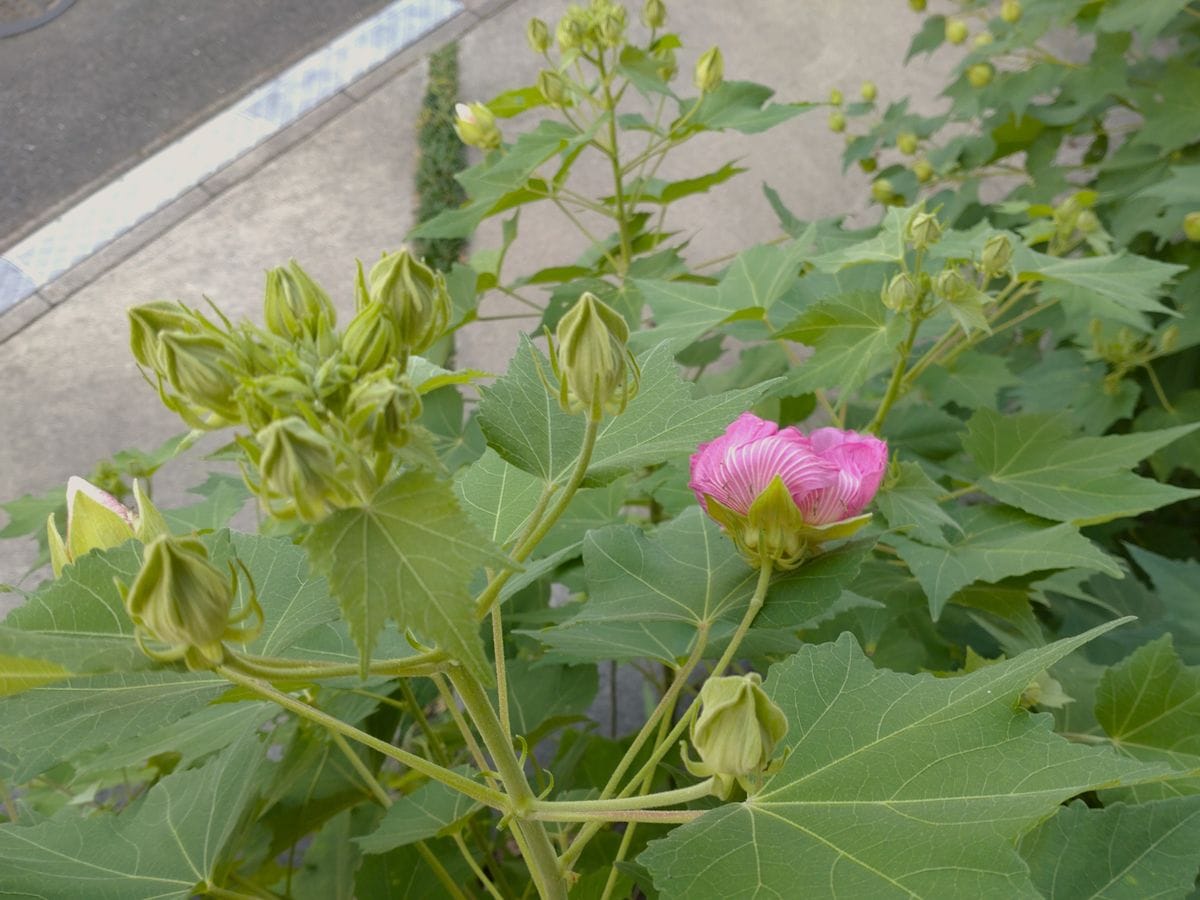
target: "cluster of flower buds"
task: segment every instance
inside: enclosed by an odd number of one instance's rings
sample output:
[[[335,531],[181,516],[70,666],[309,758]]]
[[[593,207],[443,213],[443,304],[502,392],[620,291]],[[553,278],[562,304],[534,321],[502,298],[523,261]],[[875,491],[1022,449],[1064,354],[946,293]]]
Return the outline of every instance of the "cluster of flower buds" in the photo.
[[[244,474],[266,510],[275,517],[318,521],[334,509],[362,500],[387,473],[395,452],[408,444],[422,405],[406,373],[409,355],[427,351],[446,332],[452,305],[444,279],[403,250],[383,256],[366,276],[358,266],[356,313],[342,333],[336,329],[336,316],[328,295],[295,263],[268,273],[264,307],[265,328],[214,322],[181,304],[153,303],[129,311],[136,359],[156,373],[164,401],[194,427],[246,426],[250,432],[237,438],[247,457]]]
[[[627,24],[627,13],[623,6],[612,0],[593,0],[585,7],[572,4],[557,24],[555,31],[555,38],[560,50],[566,53],[576,52],[594,56],[606,50],[618,47],[623,43]],[[536,29],[540,39],[543,23]],[[531,39],[531,46],[541,46],[540,40],[536,43]]]
[[[67,482],[67,522],[65,538],[59,531],[52,513],[47,522],[47,536],[53,574],[58,578],[65,566],[73,563],[92,550],[111,549],[133,538],[145,543],[167,532],[165,521],[150,499],[142,490],[140,482],[134,481],[133,489],[136,511],[127,508],[115,497],[79,476],[72,476]]]
[[[697,777],[713,777],[715,784],[714,794],[728,800],[735,784],[740,784],[748,794],[753,794],[773,768],[772,759],[777,748],[789,729],[788,721],[782,709],[771,700],[761,686],[761,677],[753,672],[746,675],[709,678],[704,682],[699,695],[700,710],[690,727],[690,740],[700,758],[699,762],[692,761],[684,751],[685,766]]]
[[[247,642],[253,639],[261,628],[263,616],[247,571],[242,567],[250,591],[242,611],[234,616],[233,606],[238,590],[238,572],[231,563],[227,576],[210,561],[206,547],[197,539],[161,535],[145,547],[141,568],[131,586],[118,585],[125,608],[135,626],[135,633],[142,650],[152,658],[164,662],[184,660],[190,669],[202,670],[221,665],[225,656],[224,641]],[[151,647],[148,640],[165,646],[165,650]],[[252,616],[256,621],[246,626],[240,625]]]
[[[621,315],[590,292],[585,292],[559,322],[551,349],[551,364],[559,383],[559,403],[570,414],[582,412],[596,422],[606,413],[619,414],[636,394],[640,384],[640,369],[627,344],[629,333],[628,325]]]

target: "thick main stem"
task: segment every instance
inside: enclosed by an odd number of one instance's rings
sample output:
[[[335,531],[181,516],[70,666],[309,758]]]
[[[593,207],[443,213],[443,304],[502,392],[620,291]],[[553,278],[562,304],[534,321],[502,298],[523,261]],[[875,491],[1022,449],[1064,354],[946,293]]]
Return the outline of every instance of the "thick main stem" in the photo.
[[[912,315],[910,327],[907,335],[899,350],[899,354],[883,399],[873,418],[866,428],[867,433],[878,434],[891,408],[899,397],[910,354],[922,320],[914,311]]]
[[[526,854],[525,862],[543,900],[566,900],[566,885],[559,871],[557,854],[543,825],[528,818],[537,802],[520,762],[513,749],[509,736],[505,733],[483,688],[473,675],[460,668],[451,672],[451,679],[494,761],[498,775],[507,793],[515,828],[520,831],[524,839]]]

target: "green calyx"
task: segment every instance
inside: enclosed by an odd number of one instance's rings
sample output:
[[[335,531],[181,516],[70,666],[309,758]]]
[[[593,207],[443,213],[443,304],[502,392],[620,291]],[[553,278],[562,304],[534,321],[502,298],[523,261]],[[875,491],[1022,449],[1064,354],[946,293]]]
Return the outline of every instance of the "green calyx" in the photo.
[[[728,797],[734,782],[740,783],[751,794],[767,771],[776,749],[789,729],[786,714],[764,693],[760,674],[752,672],[746,675],[709,678],[702,686],[699,697],[700,712],[691,724],[690,739],[700,758],[699,764],[685,758],[685,763],[693,775],[716,778],[721,795]]]
[[[584,411],[597,421],[605,412],[616,414],[623,411],[629,400],[636,395],[640,381],[640,368],[627,346],[629,332],[627,323],[617,312],[590,292],[585,292],[559,323],[556,332],[557,346],[551,356],[555,372],[559,380],[559,400],[563,409],[570,413]]]
[[[396,326],[398,343],[405,351],[421,354],[443,336],[449,322],[452,304],[444,277],[416,259],[404,248],[396,252],[384,255],[371,269],[367,289],[370,299],[387,307]]]

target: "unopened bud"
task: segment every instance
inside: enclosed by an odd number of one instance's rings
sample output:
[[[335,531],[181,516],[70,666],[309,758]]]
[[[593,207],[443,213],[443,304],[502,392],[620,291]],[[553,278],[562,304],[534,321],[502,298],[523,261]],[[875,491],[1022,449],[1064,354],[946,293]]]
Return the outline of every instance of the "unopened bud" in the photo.
[[[907,312],[916,306],[920,298],[920,291],[918,285],[908,273],[897,273],[882,291],[881,298],[885,306],[897,312]]]
[[[866,157],[859,160],[858,165],[862,171],[869,174],[877,170],[878,166],[878,163],[875,157]]]
[[[448,324],[452,309],[452,303],[443,275],[417,260],[405,248],[395,253],[386,255],[372,267],[369,278],[369,293],[373,301],[385,304],[391,310],[391,319],[396,323],[400,347],[419,355],[442,337]]]
[[[612,48],[618,46],[622,41],[627,21],[625,7],[615,4],[606,6],[598,17],[595,28],[598,40],[604,46]]]
[[[871,190],[873,198],[878,202],[882,204],[887,204],[892,202],[897,198],[892,184],[888,179],[881,178],[876,180],[872,183]]]
[[[743,676],[713,677],[704,682],[699,694],[700,712],[691,724],[690,739],[701,760],[699,765],[690,766],[695,774],[715,777],[726,796],[735,780],[750,788],[756,776],[760,779],[788,730],[787,718],[781,708],[770,699],[762,688],[761,676],[753,672]]]
[[[1161,354],[1171,354],[1177,346],[1179,341],[1180,329],[1177,324],[1172,323],[1161,332],[1158,337],[1159,350]]]
[[[909,5],[912,10],[916,12],[925,12],[927,5],[927,0],[908,0]]]
[[[952,44],[961,44],[965,41],[969,34],[968,26],[961,20],[953,18],[947,18],[945,24],[945,37],[946,41]]]
[[[839,110],[835,110],[828,116],[828,126],[830,130],[835,133],[840,133],[844,131],[846,126],[846,120],[844,114]]]
[[[1187,213],[1183,221],[1183,231],[1187,239],[1192,242],[1200,242],[1200,210]]]
[[[132,353],[139,364],[157,370],[161,367],[160,348],[160,336],[167,331],[193,332],[198,329],[196,320],[187,308],[177,303],[166,301],[155,301],[130,308],[127,313],[130,321],[130,342]]]
[[[712,47],[701,56],[697,62],[694,74],[694,85],[703,93],[710,93],[718,88],[723,80],[723,57],[718,47]]]
[[[410,423],[420,415],[421,405],[419,395],[406,376],[395,377],[392,372],[380,371],[356,385],[349,395],[346,406],[346,425],[356,437],[363,440],[376,452],[404,446],[408,441]]]
[[[550,46],[551,38],[547,24],[539,18],[533,18],[528,22],[526,33],[527,42],[534,53],[544,54]]]
[[[399,358],[402,347],[398,328],[389,305],[381,300],[372,300],[360,309],[348,325],[343,340],[343,345],[348,361],[364,374],[380,368],[388,362]]]
[[[873,102],[877,96],[877,87],[875,83],[871,81],[864,81],[860,88],[860,95],[865,102]]]
[[[838,88],[834,88],[830,90],[828,102],[832,105],[837,106],[841,106],[844,101],[843,93]]]
[[[977,48],[982,48],[994,43],[994,38],[990,32],[982,32],[974,38],[973,45]]]
[[[918,148],[919,139],[916,135],[910,132],[903,132],[898,135],[896,143],[897,149],[902,153],[906,155],[914,155]]]
[[[345,488],[339,476],[335,452],[327,439],[298,417],[291,416],[271,423],[257,433],[256,440],[261,450],[257,463],[262,479],[261,489],[263,499],[274,514],[284,517],[295,515],[307,523],[320,521],[344,498]]]
[[[1101,228],[1099,219],[1093,211],[1088,208],[1080,212],[1076,220],[1075,227],[1083,234],[1090,234],[1095,232]]]
[[[540,70],[537,80],[538,90],[548,103],[555,106],[561,106],[566,98],[566,88],[564,79],[557,71],[548,69]]]
[[[932,165],[925,158],[914,162],[912,166],[912,170],[919,183],[924,184],[931,180],[935,173]]]
[[[557,25],[555,34],[558,45],[564,51],[582,48],[586,40],[588,29],[585,12],[575,6],[571,6]]]
[[[188,401],[229,421],[236,421],[240,416],[233,396],[238,384],[237,373],[241,368],[230,341],[218,334],[195,334],[169,330],[160,336],[161,373],[173,388]]]
[[[949,303],[956,303],[964,300],[972,294],[972,287],[960,270],[956,267],[950,267],[943,270],[937,277],[934,283],[934,291],[937,296]]]
[[[648,28],[655,29],[663,27],[665,25],[667,17],[667,11],[663,0],[646,0],[642,12],[642,21]]]
[[[483,103],[457,103],[455,107],[456,117],[454,128],[463,144],[485,150],[499,149],[502,141],[502,135],[496,123],[494,113]]]
[[[590,418],[597,421],[604,412],[619,413],[637,392],[640,380],[640,371],[627,345],[629,334],[628,325],[618,313],[590,292],[585,292],[559,323],[556,332],[555,368],[560,382],[559,404],[570,413],[585,411]]]
[[[975,88],[980,89],[991,83],[994,73],[993,67],[987,63],[979,63],[973,65],[968,68],[966,73],[967,79],[970,85]]]
[[[264,318],[267,328],[277,336],[291,340],[314,338],[322,332],[331,329],[335,321],[335,311],[328,295],[304,271],[293,259],[287,267],[280,267],[268,271],[264,303]]]
[[[927,249],[938,241],[942,234],[942,229],[935,213],[917,212],[909,220],[906,226],[905,235],[907,242],[917,250]]]
[[[1006,23],[1013,24],[1017,22],[1021,18],[1022,12],[1022,6],[1020,0],[1003,0],[1000,13],[1001,17]]]
[[[988,278],[1008,272],[1013,254],[1013,248],[1010,240],[1006,234],[994,234],[985,243],[981,253],[981,270]]]

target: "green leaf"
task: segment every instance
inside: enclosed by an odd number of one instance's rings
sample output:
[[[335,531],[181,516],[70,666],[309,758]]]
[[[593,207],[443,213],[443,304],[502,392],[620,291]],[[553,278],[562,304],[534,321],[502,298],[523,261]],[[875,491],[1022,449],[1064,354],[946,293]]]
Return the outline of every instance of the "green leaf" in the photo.
[[[556,728],[587,718],[586,713],[595,699],[599,687],[598,669],[593,665],[563,666],[517,658],[509,661],[507,669],[509,706],[513,734],[523,736],[531,748]]]
[[[639,859],[651,872],[664,900],[697,900],[794,896],[797,885],[817,886],[829,896],[1015,897],[1036,895],[1013,844],[1024,831],[1052,813],[1063,800],[1091,788],[1142,775],[1139,767],[1107,751],[1073,745],[1052,733],[1048,716],[1031,716],[1019,708],[1016,700],[1036,675],[1112,624],[954,679],[876,670],[848,634],[835,643],[808,647],[773,668],[764,687],[790,720],[783,767],[745,802],[722,805],[650,845]]]
[[[962,355],[946,366],[936,365],[928,367],[918,379],[918,384],[925,388],[933,401],[940,404],[952,402],[966,409],[996,408],[998,393],[1003,389],[1021,383],[1020,379],[1010,371],[1003,356],[975,352]],[[1044,384],[1038,380],[1039,390]]]
[[[635,181],[625,187],[625,196],[631,198],[636,197],[639,202],[656,203],[666,205],[684,197],[706,192],[712,187],[725,182],[747,170],[736,166],[732,161],[717,170],[700,176],[672,181],[667,181],[660,179],[649,179],[642,181]]]
[[[339,510],[314,527],[305,541],[314,565],[326,574],[360,652],[360,662],[365,671],[380,631],[390,617],[403,629],[412,629],[419,637],[432,642],[488,682],[492,673],[483,655],[469,587],[479,565],[505,566],[507,559],[486,540],[459,507],[451,485],[424,471],[409,472],[383,486],[365,507]]]
[[[891,529],[906,532],[923,542],[936,545],[945,543],[943,527],[960,530],[959,524],[944,511],[937,499],[946,492],[939,485],[932,481],[919,465],[907,461],[899,463],[895,478],[888,476],[884,489],[875,497],[875,504]]]
[[[360,898],[387,898],[391,900],[456,900],[461,897],[461,891],[452,896],[414,845],[407,845],[383,854],[366,856],[356,876],[355,895]],[[430,849],[456,884],[470,884],[475,877],[459,855],[454,845],[448,840],[429,843]]]
[[[74,809],[65,809],[48,821],[27,827],[0,825],[0,894],[30,897],[85,898],[92,900],[142,900],[191,897],[213,883],[238,824],[258,789],[265,750],[255,732],[244,732],[235,745],[199,769],[178,772],[161,780],[133,807],[116,816],[84,818]]]
[[[1137,417],[1134,424],[1135,430],[1141,432],[1189,424],[1200,420],[1200,390],[1193,389],[1171,399],[1173,409],[1169,411],[1159,406],[1149,407]],[[1150,458],[1150,463],[1156,475],[1165,481],[1176,469],[1185,469],[1195,472],[1200,471],[1200,431],[1195,431],[1181,439],[1155,452]]]
[[[191,489],[190,493],[206,498],[197,503],[163,511],[163,515],[173,533],[187,533],[195,531],[213,531],[227,526],[232,518],[244,507],[251,494],[241,478],[219,473],[211,473],[203,484]]]
[[[1039,516],[1080,525],[1093,524],[1133,515],[1200,494],[1136,476],[1126,470],[1150,454],[1200,427],[1197,423],[1159,431],[1100,437],[1074,437],[1068,419],[1062,415],[1032,414],[1013,416],[982,408],[971,417],[962,445],[985,473],[979,485],[998,499]]]
[[[58,664],[41,659],[33,659],[17,656],[0,655],[0,697],[16,694],[32,688],[69,678],[73,672]]]
[[[1112,423],[1131,414],[1137,403],[1140,393],[1137,383],[1130,379],[1122,379],[1113,393],[1109,393],[1106,382],[1107,366],[1103,361],[1086,362],[1081,353],[1073,349],[1061,348],[1046,353],[1041,360],[1023,371],[1021,382],[1013,393],[1024,412],[1058,412],[1069,409],[1074,424],[1088,434],[1102,434]],[[1182,424],[1182,421],[1163,424]],[[1184,442],[1176,442],[1175,448]]]
[[[1151,144],[1168,153],[1194,141],[1200,117],[1200,71],[1186,59],[1181,56],[1168,61],[1165,72],[1156,76],[1153,85],[1138,90],[1137,103],[1146,121],[1130,141],[1135,144]]]
[[[945,16],[939,14],[926,16],[920,29],[911,42],[905,58],[906,63],[916,55],[922,53],[930,54],[945,42]]]
[[[678,281],[648,280],[635,280],[634,285],[654,314],[655,328],[636,332],[631,337],[631,346],[638,350],[649,348],[665,340],[676,352],[749,305],[744,298],[736,297],[730,306],[730,297],[721,293],[716,286]]]
[[[857,293],[844,296],[839,301],[818,305],[803,313],[777,336],[782,339],[795,340],[814,348],[813,356],[796,368],[786,385],[788,391],[799,392],[825,388],[835,388],[849,395],[873,375],[890,367],[894,351],[904,335],[904,320],[889,313],[875,294]]]
[[[835,273],[849,267],[870,263],[881,263],[898,264],[905,259],[907,247],[904,235],[909,218],[917,211],[917,207],[892,207],[887,212],[877,232],[871,237],[862,241],[856,240],[846,243],[851,235],[845,235],[840,246],[812,259],[812,263],[819,272]]]
[[[544,480],[520,469],[504,460],[493,449],[488,448],[480,459],[463,470],[455,481],[455,486],[464,510],[491,542],[499,546],[505,545],[522,530],[536,506],[545,484]]]
[[[357,838],[356,842],[364,854],[377,854],[453,831],[455,825],[481,808],[482,804],[439,782],[430,781],[398,800],[389,808],[376,829],[365,836]],[[455,769],[461,774],[470,774],[467,768]]]
[[[770,382],[713,396],[696,398],[693,386],[681,379],[670,348],[662,343],[640,358],[642,378],[639,392],[621,415],[607,419],[600,427],[588,474],[589,483],[602,484],[639,467],[656,464],[673,456],[694,452],[697,445],[721,432],[736,416],[750,407],[774,383]],[[508,462],[547,481],[561,481],[574,465],[582,443],[584,424],[581,416],[567,416],[538,376],[552,377],[548,361],[525,338],[505,376],[484,390],[479,413],[481,426],[490,445]]]
[[[1200,858],[1200,796],[1189,796],[1130,806],[1119,802],[1104,809],[1090,809],[1079,800],[1072,803],[1022,839],[1019,850],[1029,866],[1031,880],[1047,900],[1083,900],[1090,897],[1117,900],[1142,900],[1149,897],[1187,896],[1193,888]]]
[[[743,81],[724,81],[715,91],[705,94],[700,98],[681,104],[681,116],[687,116],[686,130],[735,130],[746,134],[759,133],[798,115],[810,108],[814,104],[800,103],[776,104],[767,102],[774,94],[773,90],[762,85]],[[698,108],[691,110],[698,103]]]
[[[758,574],[746,564],[722,531],[695,506],[648,534],[632,526],[616,526],[589,533],[584,543],[584,564],[589,597],[572,619],[534,634],[551,649],[554,658],[589,661],[652,658],[673,666],[690,653],[698,629],[706,628],[709,639],[706,656],[716,655],[738,625],[752,594]],[[818,557],[793,572],[776,578],[757,621],[760,630],[797,627],[824,614],[838,599],[844,586],[856,573],[865,549],[859,544]]]
[[[1069,524],[1046,521],[1007,507],[975,506],[950,510],[963,532],[962,538],[946,546],[928,546],[898,535],[889,535],[887,540],[909,567],[928,596],[931,616],[937,620],[946,602],[959,590],[977,581],[993,583],[1012,576],[1057,568],[1083,568],[1102,571],[1119,578],[1122,572],[1115,562]]]
[[[718,292],[723,306],[734,307],[740,304],[741,308],[755,307],[766,311],[796,283],[799,271],[807,250],[805,241],[801,240],[781,245],[756,245],[738,254],[718,284]]]

